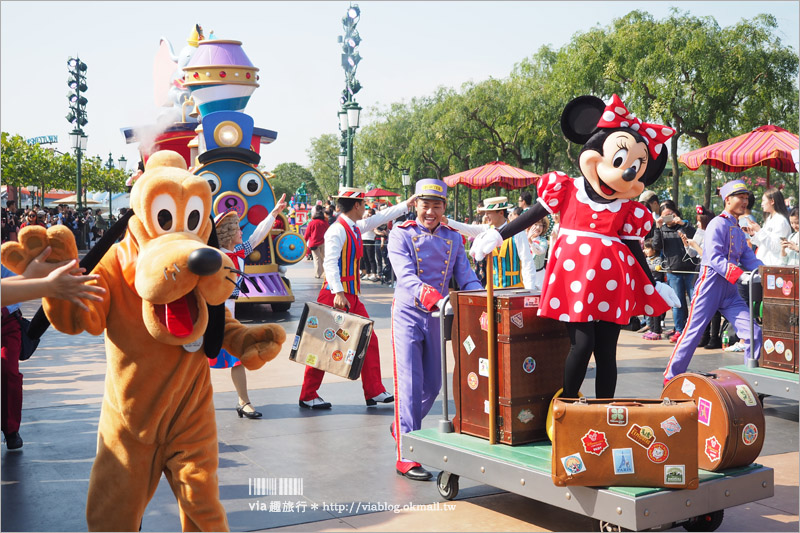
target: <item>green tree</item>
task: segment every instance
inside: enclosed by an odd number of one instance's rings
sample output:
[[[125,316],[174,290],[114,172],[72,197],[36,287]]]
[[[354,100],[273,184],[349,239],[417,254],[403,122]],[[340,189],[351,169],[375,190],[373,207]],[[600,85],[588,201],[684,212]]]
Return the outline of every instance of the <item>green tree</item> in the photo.
[[[271,171],[276,176],[269,180],[276,194],[276,199],[280,198],[281,194],[286,194],[286,202],[290,200],[302,183],[305,183],[307,193],[309,202],[320,197],[319,189],[311,172],[301,165],[292,162],[279,164]]]
[[[340,179],[340,169],[338,164],[339,144],[338,134],[324,134],[311,140],[311,145],[307,152],[310,162],[310,169],[322,199],[337,193]]]

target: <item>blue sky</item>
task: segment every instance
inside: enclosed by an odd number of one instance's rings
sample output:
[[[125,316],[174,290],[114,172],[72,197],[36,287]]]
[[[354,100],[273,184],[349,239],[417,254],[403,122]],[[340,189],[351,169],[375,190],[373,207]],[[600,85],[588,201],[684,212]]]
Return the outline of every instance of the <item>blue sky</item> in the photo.
[[[59,135],[59,151],[68,150],[67,97],[67,57],[77,55],[88,65],[88,153],[139,160],[136,145],[126,145],[119,128],[153,123],[159,111],[153,100],[152,64],[162,36],[169,39],[178,52],[196,22],[221,38],[240,40],[251,61],[260,69],[260,87],[254,93],[246,110],[255,120],[256,126],[278,131],[278,141],[262,149],[262,161],[269,169],[282,162],[306,163],[310,138],[337,131],[338,98],[345,84],[336,37],[342,33],[341,20],[349,4],[345,2],[43,2],[3,1],[0,7],[0,128],[24,136]],[[771,13],[778,19],[782,42],[798,50],[800,9],[797,1],[631,2],[362,2],[358,28],[362,38],[358,78],[363,87],[356,100],[366,109],[429,94],[439,86],[458,87],[465,81],[507,76],[515,64],[546,44],[558,47],[568,42],[573,33],[606,24],[634,9],[646,10],[658,18],[666,17],[671,6],[698,16],[713,15],[723,27],[760,13]]]

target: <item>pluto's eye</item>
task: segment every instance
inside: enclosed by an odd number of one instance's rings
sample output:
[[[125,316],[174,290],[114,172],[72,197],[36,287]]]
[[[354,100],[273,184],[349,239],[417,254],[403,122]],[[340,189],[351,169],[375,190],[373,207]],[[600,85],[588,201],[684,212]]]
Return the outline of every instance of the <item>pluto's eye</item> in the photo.
[[[622,148],[615,153],[613,157],[612,163],[615,168],[618,168],[623,165],[627,158],[628,154],[628,149]]]
[[[159,226],[165,231],[169,231],[172,227],[173,220],[173,216],[171,212],[165,209],[163,209],[158,212],[157,218]]]
[[[176,214],[177,210],[175,200],[169,194],[161,194],[152,199],[150,211],[151,219],[158,225],[155,229],[157,233],[161,234],[176,230],[175,229]]]
[[[185,213],[186,219],[184,222],[184,230],[194,233],[197,233],[204,217],[203,213],[205,213],[203,201],[199,196],[191,196],[186,204]]]

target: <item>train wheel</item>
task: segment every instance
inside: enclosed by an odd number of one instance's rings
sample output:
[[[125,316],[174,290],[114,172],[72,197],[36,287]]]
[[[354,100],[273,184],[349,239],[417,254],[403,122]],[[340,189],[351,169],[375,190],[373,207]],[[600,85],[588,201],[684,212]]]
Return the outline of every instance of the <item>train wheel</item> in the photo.
[[[447,500],[452,500],[457,496],[459,488],[459,476],[442,470],[438,475],[437,480],[437,487],[441,496]]]
[[[684,529],[691,532],[712,532],[718,529],[723,520],[724,510],[719,510],[714,512],[709,513],[692,518],[688,522],[683,524]]]

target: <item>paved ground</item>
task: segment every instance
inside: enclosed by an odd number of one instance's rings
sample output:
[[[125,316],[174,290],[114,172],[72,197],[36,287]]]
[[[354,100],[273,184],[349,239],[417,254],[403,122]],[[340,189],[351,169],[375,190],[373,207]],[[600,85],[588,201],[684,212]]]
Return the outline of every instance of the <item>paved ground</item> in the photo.
[[[248,376],[251,399],[264,416],[261,420],[238,419],[234,410],[236,398],[228,370],[213,371],[219,437],[221,494],[232,530],[341,531],[582,531],[592,529],[592,520],[461,478],[459,497],[445,510],[434,483],[410,482],[394,473],[393,442],[387,430],[392,414],[391,406],[365,407],[360,383],[327,375],[319,393],[335,407],[329,412],[311,413],[296,406],[304,367],[288,360],[289,344],[276,360]],[[25,387],[22,434],[26,444],[21,452],[2,451],[2,511],[0,527],[3,531],[86,531],[84,512],[89,473],[93,459],[105,368],[102,338],[87,335],[67,336],[49,329],[35,355],[22,365]],[[719,531],[798,531],[798,401],[771,397],[765,401],[767,438],[759,462],[775,469],[775,497],[730,509]],[[620,340],[618,397],[657,397],[661,389],[661,374],[672,347],[667,341],[646,343],[635,333],[623,332]],[[319,284],[312,276],[310,262],[289,268],[298,303],[287,313],[271,314],[267,305],[237,310],[242,322],[278,321],[291,333],[295,331],[303,301],[315,300]],[[392,373],[389,319],[392,289],[367,282],[363,296],[380,340],[383,382],[390,388]],[[143,520],[144,531],[179,530],[177,505],[163,478]],[[248,487],[254,478],[302,478],[302,496],[251,497]],[[741,362],[741,355],[699,350],[691,369],[706,371]],[[423,425],[434,428],[442,410],[438,404]],[[593,374],[590,370],[582,391],[593,397]],[[402,510],[404,506],[438,503],[439,507]],[[25,315],[31,316],[37,305],[25,304]]]

